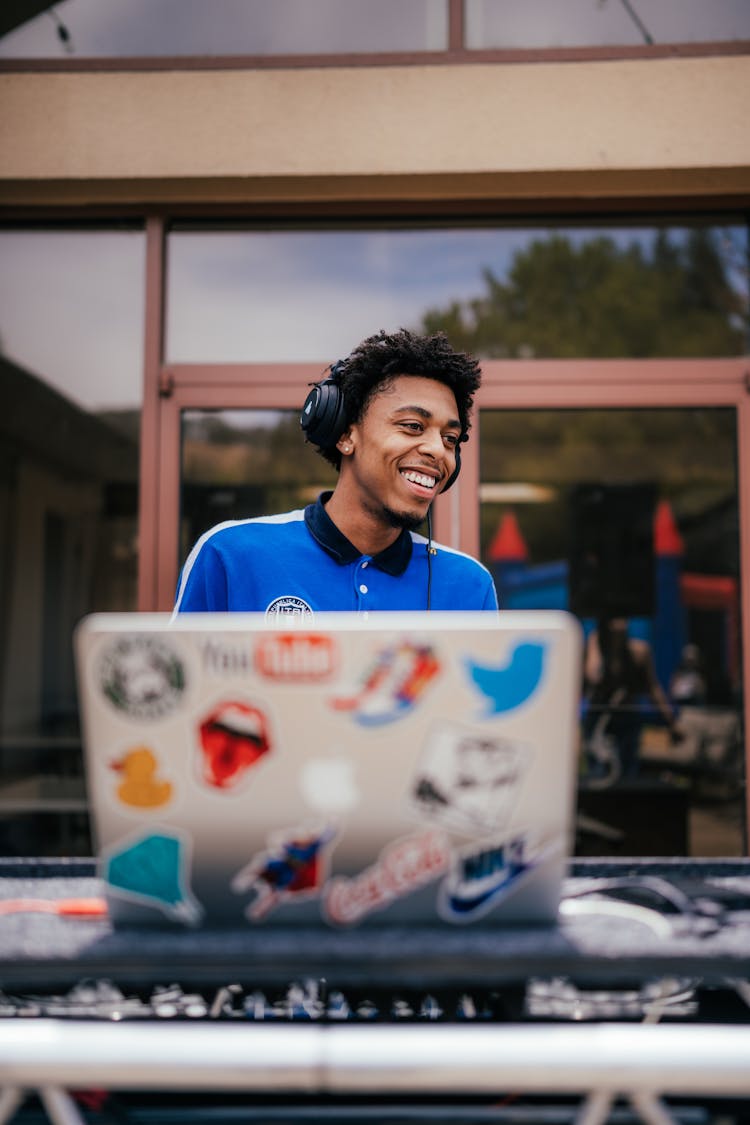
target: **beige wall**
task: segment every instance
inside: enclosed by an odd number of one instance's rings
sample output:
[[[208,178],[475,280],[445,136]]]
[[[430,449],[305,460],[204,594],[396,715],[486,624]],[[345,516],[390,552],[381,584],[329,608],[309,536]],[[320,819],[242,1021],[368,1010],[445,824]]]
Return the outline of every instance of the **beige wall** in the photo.
[[[720,57],[532,64],[136,72],[0,73],[0,204],[48,203],[388,199],[734,195],[750,192],[750,130],[747,125],[750,57]]]

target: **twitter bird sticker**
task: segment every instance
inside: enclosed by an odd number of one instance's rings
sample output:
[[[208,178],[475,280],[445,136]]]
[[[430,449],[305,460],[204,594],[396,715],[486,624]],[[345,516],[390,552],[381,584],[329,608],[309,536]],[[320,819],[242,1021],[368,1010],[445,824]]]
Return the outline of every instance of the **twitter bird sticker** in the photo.
[[[507,661],[495,665],[481,664],[469,659],[464,660],[466,671],[471,681],[485,699],[484,718],[516,709],[528,701],[538,689],[544,675],[548,644],[543,642],[521,641],[514,646]]]

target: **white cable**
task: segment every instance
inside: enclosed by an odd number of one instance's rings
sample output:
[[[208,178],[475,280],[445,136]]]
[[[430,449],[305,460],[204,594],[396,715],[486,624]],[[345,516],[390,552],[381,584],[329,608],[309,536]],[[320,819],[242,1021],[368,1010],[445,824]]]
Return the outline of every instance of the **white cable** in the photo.
[[[560,914],[568,916],[579,914],[596,914],[622,917],[646,925],[659,937],[668,937],[673,935],[673,928],[670,921],[657,911],[644,907],[619,901],[588,898],[569,898],[562,901],[559,908]]]

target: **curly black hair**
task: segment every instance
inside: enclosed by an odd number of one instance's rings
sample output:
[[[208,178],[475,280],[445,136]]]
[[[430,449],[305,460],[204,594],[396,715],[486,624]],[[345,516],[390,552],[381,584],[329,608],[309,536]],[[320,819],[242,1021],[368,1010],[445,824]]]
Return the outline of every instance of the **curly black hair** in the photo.
[[[439,332],[429,335],[420,335],[404,328],[392,333],[380,332],[363,340],[346,359],[332,366],[331,373],[340,387],[345,407],[345,427],[361,420],[372,397],[382,388],[400,375],[415,375],[436,380],[448,386],[454,392],[463,435],[468,434],[474,395],[481,383],[481,373],[477,359],[468,354],[455,351],[451,346],[445,333]],[[319,447],[318,452],[338,470],[341,463],[341,455],[337,447]]]

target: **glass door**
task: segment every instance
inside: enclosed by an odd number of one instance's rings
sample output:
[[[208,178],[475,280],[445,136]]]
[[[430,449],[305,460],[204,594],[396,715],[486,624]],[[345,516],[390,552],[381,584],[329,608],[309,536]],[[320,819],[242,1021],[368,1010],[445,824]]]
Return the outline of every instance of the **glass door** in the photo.
[[[180,559],[184,559],[192,546],[203,532],[225,520],[244,519],[301,508],[314,501],[325,488],[334,488],[336,472],[302,439],[298,410],[215,410],[193,409],[183,411],[181,419],[180,526]]]
[[[577,851],[582,854],[737,856],[744,853],[744,762],[742,716],[737,418],[734,408],[704,407],[619,409],[483,410],[480,425],[480,553],[494,575],[504,609],[570,609],[582,622],[586,639],[581,681],[583,696],[580,731]]]
[[[493,572],[503,608],[566,608],[580,617],[587,640],[587,660],[581,670],[582,693],[576,850],[583,855],[737,856],[745,853],[744,675],[741,573],[748,532],[741,518],[747,471],[742,435],[749,421],[739,361],[640,364],[596,363],[596,372],[582,363],[487,364],[478,413],[460,479],[436,517],[436,536],[479,556]],[[174,532],[167,540],[165,609],[171,603],[178,566],[202,531],[219,522],[302,507],[336,480],[329,467],[300,439],[297,402],[308,373],[305,368],[270,369],[252,386],[238,368],[231,384],[177,388],[167,412],[170,457],[180,469]]]

